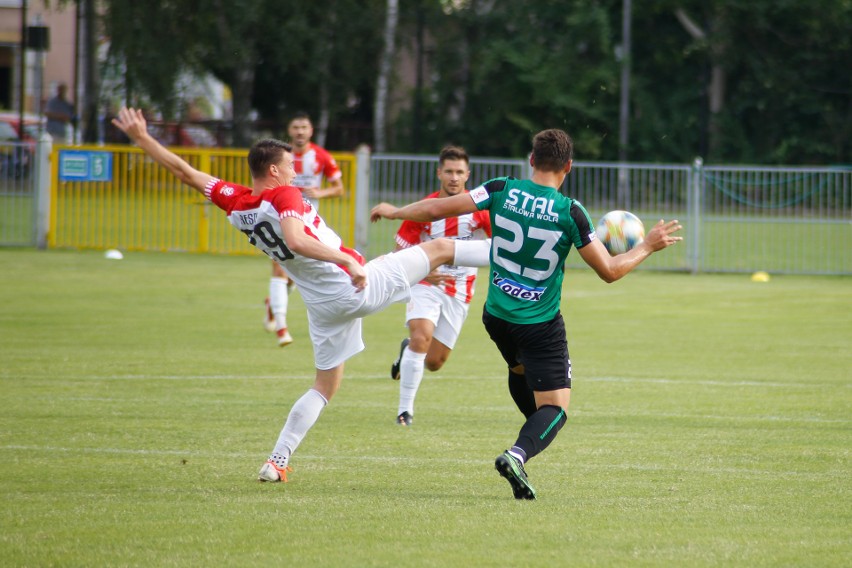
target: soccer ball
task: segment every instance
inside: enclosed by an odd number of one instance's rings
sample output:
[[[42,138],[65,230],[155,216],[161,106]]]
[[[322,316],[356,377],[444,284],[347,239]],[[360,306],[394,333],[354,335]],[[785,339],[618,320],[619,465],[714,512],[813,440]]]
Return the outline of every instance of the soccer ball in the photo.
[[[601,241],[612,256],[626,252],[633,248],[644,240],[645,233],[644,226],[638,217],[627,211],[616,210],[605,214],[598,223],[596,227],[597,238]]]

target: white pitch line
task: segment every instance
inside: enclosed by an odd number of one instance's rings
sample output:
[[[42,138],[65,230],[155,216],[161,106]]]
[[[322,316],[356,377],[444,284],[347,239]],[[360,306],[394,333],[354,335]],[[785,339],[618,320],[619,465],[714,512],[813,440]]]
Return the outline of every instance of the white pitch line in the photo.
[[[820,383],[801,381],[787,383],[781,382],[701,380],[684,379],[617,377],[574,377],[574,385],[586,382],[612,382],[632,384],[662,384],[678,386],[690,386],[697,385],[704,386],[774,388],[796,388],[811,389],[815,387],[841,388],[852,388],[852,383]],[[315,379],[315,374],[249,375],[214,374],[204,375],[177,375],[155,374],[147,375],[133,374],[128,375],[93,376],[89,375],[74,375],[57,377],[56,375],[19,375],[14,377],[0,376],[0,380],[15,378],[35,380],[53,379],[74,380],[171,380],[177,381],[188,380],[272,380],[287,381],[296,380],[301,381]],[[505,379],[504,375],[496,374],[487,376],[467,375],[463,377],[451,375],[428,375],[428,381],[492,381]],[[359,374],[344,374],[344,380],[366,380],[385,379],[384,375],[357,373]]]
[[[662,472],[670,471],[718,475],[748,475],[774,477],[781,476],[812,479],[833,479],[840,475],[831,472],[756,470],[740,468],[679,466],[642,463],[607,463],[587,464],[574,457],[570,463],[549,461],[543,465],[543,470],[563,472],[567,470],[592,471],[611,470]],[[50,446],[0,445],[0,450],[36,452],[40,454],[52,453],[134,455],[169,456],[179,456],[208,459],[217,457],[255,459],[259,464],[265,455],[245,452],[216,452],[188,450],[134,449],[110,448],[69,448]],[[393,465],[406,464],[421,466],[429,464],[491,465],[493,457],[489,455],[480,459],[419,456],[373,456],[361,454],[338,454],[331,453],[324,455],[299,454],[294,457],[294,462],[368,462]]]
[[[208,452],[202,452],[191,450],[164,450],[113,448],[72,448],[49,446],[5,445],[7,446],[0,446],[1,450],[15,450],[45,452],[87,453],[110,454],[145,455],[176,455],[180,456],[191,455],[196,455],[200,457],[206,455],[214,455]],[[243,453],[238,453],[216,452],[215,455],[223,457],[245,457],[251,454]]]
[[[569,420],[573,417],[580,418],[595,418],[604,417],[669,419],[747,423],[827,424],[850,425],[852,421],[847,419],[833,419],[810,416],[748,415],[737,414],[721,415],[631,411],[620,407],[609,410],[591,410],[582,407],[582,403],[576,403],[568,410]],[[515,413],[515,406],[510,403],[500,405],[486,405],[460,404],[453,407],[453,412],[476,413]],[[336,408],[377,409],[388,408],[385,402],[375,400],[369,401],[357,400],[341,395],[332,404]],[[63,402],[76,401],[80,402],[131,403],[136,399],[117,397],[62,397]],[[252,400],[206,399],[202,402],[205,406],[216,405],[253,404]],[[442,412],[445,407],[434,403],[423,403],[421,406],[423,410]],[[280,404],[283,422],[293,401],[284,399]],[[49,397],[38,397],[40,401]]]
[[[609,417],[666,418],[734,422],[772,422],[795,423],[838,424],[852,424],[852,420],[840,419],[829,419],[805,416],[804,417],[767,415],[716,415],[694,414],[637,412],[626,411],[619,408],[609,412],[600,412],[585,410],[568,411],[569,419],[572,414],[581,417]]]
[[[259,453],[185,450],[149,449],[106,448],[72,448],[48,446],[6,445],[0,446],[0,450],[37,452],[41,454],[52,453],[106,454],[127,455],[187,456],[208,459],[212,457],[241,458],[253,458],[261,461],[266,458],[266,454]],[[362,460],[391,463],[410,462],[414,463],[437,462],[445,462],[445,458],[440,458],[401,456],[379,456],[331,454],[322,456],[298,453],[298,459],[308,461],[341,460],[351,461]],[[453,463],[463,463],[474,464],[483,463],[483,460],[465,459],[453,459]]]
[[[817,386],[831,387],[836,386],[840,386],[848,388],[852,385],[845,383],[816,383],[801,381],[788,383],[776,382],[746,381],[696,380],[686,379],[646,378],[612,377],[591,377],[583,379],[575,379],[580,381],[585,380],[591,382],[614,382],[659,384],[715,386],[734,387],[738,386],[751,387],[793,388],[797,387],[811,389]]]

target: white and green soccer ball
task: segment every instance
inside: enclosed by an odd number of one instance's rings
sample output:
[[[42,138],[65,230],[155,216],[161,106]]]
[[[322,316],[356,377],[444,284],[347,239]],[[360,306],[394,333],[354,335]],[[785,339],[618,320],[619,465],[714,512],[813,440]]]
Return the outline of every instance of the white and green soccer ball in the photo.
[[[633,248],[643,241],[645,234],[644,226],[641,220],[635,215],[627,211],[615,210],[605,214],[598,223],[596,227],[597,238],[601,241],[612,256],[626,252]]]

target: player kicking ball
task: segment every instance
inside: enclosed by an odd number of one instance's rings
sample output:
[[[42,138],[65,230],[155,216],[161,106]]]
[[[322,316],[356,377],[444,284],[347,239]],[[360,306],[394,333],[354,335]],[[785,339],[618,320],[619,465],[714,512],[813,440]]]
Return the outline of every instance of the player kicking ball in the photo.
[[[270,456],[260,469],[258,480],[273,482],[286,481],[292,455],[338,389],[342,380],[345,361],[364,349],[361,331],[361,318],[384,309],[393,303],[409,301],[410,287],[440,265],[482,266],[488,264],[488,248],[485,242],[468,242],[439,239],[377,258],[367,263],[357,251],[343,246],[341,238],[328,226],[298,188],[290,185],[296,175],[292,146],[274,139],[259,140],[250,148],[247,158],[253,185],[248,187],[222,180],[196,169],[151,137],[142,111],[123,107],[112,122],[155,161],[224,211],[230,223],[247,237],[251,244],[282,265],[298,287],[308,311],[309,331],[313,345],[316,371],[314,383],[292,406]]]

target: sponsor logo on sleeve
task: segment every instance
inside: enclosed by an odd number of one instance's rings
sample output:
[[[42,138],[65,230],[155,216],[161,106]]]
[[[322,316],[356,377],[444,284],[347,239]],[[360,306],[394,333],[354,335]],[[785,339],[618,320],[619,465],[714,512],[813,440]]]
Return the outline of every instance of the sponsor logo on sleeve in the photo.
[[[480,186],[470,191],[470,195],[475,203],[480,203],[488,199],[489,195],[487,190],[482,186]]]
[[[233,195],[234,191],[234,189],[229,186],[225,186],[220,189],[220,194],[227,197]]]

